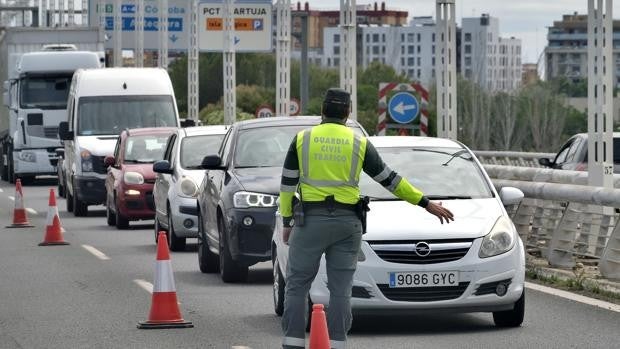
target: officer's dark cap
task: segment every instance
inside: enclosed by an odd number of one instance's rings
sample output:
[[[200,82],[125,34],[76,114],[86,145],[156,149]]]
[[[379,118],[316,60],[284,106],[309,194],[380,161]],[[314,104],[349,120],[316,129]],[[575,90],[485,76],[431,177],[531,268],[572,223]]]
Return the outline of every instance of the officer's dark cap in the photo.
[[[344,105],[348,106],[350,104],[351,100],[350,94],[346,90],[339,88],[331,88],[327,90],[324,100],[324,104],[333,104]]]

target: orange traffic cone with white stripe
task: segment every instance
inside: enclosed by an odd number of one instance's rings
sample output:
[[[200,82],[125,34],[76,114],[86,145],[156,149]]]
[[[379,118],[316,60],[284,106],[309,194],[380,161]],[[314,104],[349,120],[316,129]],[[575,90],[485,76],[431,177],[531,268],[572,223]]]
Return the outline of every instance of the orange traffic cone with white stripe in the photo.
[[[48,206],[48,211],[46,221],[46,233],[45,231],[44,241],[39,244],[39,246],[62,245],[69,245],[69,243],[63,240],[62,230],[57,207],[56,204],[56,199],[54,189],[50,189],[49,202]]]
[[[13,221],[11,225],[6,226],[6,228],[24,228],[35,227],[29,223],[24,206],[22,187],[20,178],[16,180],[15,195],[15,203],[13,215]]]
[[[329,349],[331,348],[327,325],[325,312],[324,311],[324,304],[314,304],[311,319],[311,323],[309,345],[309,349]]]
[[[149,317],[146,322],[140,322],[137,327],[140,329],[181,328],[189,328],[194,327],[192,323],[184,320],[181,315],[178,304],[174,279],[167,241],[165,232],[159,232],[157,242],[157,252],[153,290],[152,297],[152,302]]]

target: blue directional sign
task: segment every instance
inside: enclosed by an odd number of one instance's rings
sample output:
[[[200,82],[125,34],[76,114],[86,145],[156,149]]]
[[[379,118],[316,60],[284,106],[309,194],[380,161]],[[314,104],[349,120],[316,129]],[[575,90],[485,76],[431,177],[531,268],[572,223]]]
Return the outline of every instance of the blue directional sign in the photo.
[[[416,98],[411,93],[407,92],[399,92],[392,96],[389,101],[388,106],[389,113],[391,117],[394,121],[398,123],[405,124],[410,123],[415,120],[419,113],[419,104]]]

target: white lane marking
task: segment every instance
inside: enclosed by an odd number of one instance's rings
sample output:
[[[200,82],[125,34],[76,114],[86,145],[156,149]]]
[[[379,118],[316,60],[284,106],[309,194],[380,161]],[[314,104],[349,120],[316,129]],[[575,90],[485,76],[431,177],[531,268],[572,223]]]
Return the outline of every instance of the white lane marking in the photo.
[[[147,281],[140,279],[134,279],[133,281],[140,287],[149,293],[152,294],[153,290],[153,284]]]
[[[528,282],[525,282],[525,286],[530,289],[553,295],[571,300],[593,306],[617,312],[620,312],[620,305],[615,304],[608,302],[584,296],[566,291],[537,284]]]
[[[0,189],[0,193],[4,192],[4,191],[1,187]]]
[[[31,208],[26,208],[26,211],[31,214],[36,215],[39,213],[35,210]]]
[[[95,248],[95,247],[88,245],[82,245],[83,248],[92,254],[96,257],[101,260],[109,260],[110,258],[102,252]]]
[[[11,201],[15,201],[15,197],[13,196],[8,196],[8,197]]]
[[[251,347],[245,346],[232,346],[231,349],[252,349]]]

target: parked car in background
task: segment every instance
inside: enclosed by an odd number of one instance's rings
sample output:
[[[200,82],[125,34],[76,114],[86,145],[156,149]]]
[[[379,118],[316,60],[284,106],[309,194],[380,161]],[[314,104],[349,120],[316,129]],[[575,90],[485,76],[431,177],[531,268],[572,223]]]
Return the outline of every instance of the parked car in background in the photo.
[[[545,158],[539,159],[539,163],[543,166],[558,169],[580,171],[587,171],[588,167],[588,133],[581,133],[573,136],[563,145],[553,159]],[[614,173],[620,173],[620,132],[613,132],[613,153]]]
[[[519,326],[523,321],[525,296],[524,292],[525,260],[524,246],[503,205],[516,205],[524,196],[519,189],[506,187],[497,192],[488,176],[471,151],[459,143],[451,140],[426,137],[369,137],[387,165],[424,192],[429,199],[439,201],[455,215],[454,221],[446,225],[420,207],[402,201],[364,174],[360,181],[361,193],[371,198],[366,234],[363,239],[353,283],[351,305],[354,313],[381,314],[428,312],[492,312],[496,326]],[[288,255],[288,247],[282,240],[282,220],[279,214],[273,236],[272,253],[274,279],[273,296],[275,312],[282,315]],[[329,297],[324,256],[309,294],[309,303],[329,304]]]
[[[68,99],[68,120],[60,123],[58,133],[64,144],[64,158],[62,162],[63,169],[58,173],[64,177],[58,179],[66,194],[67,211],[72,212],[77,216],[87,216],[89,205],[97,205],[106,203],[105,180],[108,171],[104,165],[104,157],[112,155],[118,136],[122,130],[149,127],[179,127],[179,120],[175,97],[171,81],[168,74],[164,69],[152,68],[109,68],[78,70],[73,76]]]
[[[153,192],[155,204],[155,241],[159,231],[166,231],[171,251],[184,250],[186,238],[198,238],[197,215],[197,204],[198,186],[202,182],[205,172],[201,166],[203,158],[207,155],[217,153],[227,130],[227,126],[204,126],[198,127],[180,128],[170,137],[162,160],[155,163],[152,168],[157,174]]]
[[[200,270],[205,273],[219,271],[224,282],[244,281],[248,276],[248,266],[271,259],[271,244],[276,206],[276,200],[279,193],[282,167],[286,153],[294,136],[300,131],[318,124],[321,117],[274,117],[239,122],[232,125],[225,137],[218,155],[206,156],[203,162],[203,168],[208,169],[200,187],[198,199],[199,239],[198,255]],[[352,128],[359,134],[366,134],[361,125],[354,121],[348,121],[347,125]]]
[[[162,159],[167,141],[176,128],[143,128],[122,131],[117,141],[113,156],[106,157],[104,163],[108,170],[105,182],[106,196],[106,210],[107,224],[111,226],[115,225],[119,229],[129,228],[129,221],[154,219],[155,214],[153,196],[153,187],[156,175],[153,171],[153,163]]]

